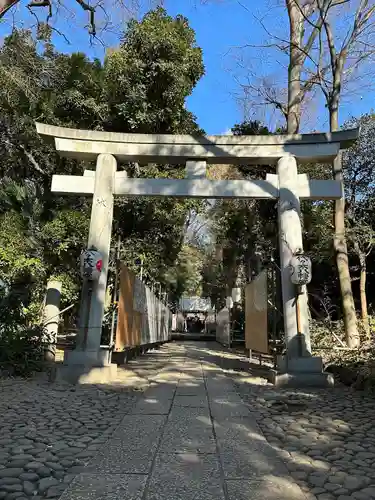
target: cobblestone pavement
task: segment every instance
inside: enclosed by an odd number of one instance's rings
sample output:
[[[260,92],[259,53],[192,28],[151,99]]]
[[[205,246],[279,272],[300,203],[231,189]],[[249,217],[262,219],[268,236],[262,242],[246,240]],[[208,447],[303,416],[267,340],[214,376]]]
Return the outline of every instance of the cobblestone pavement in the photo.
[[[58,498],[67,487],[76,474],[82,471],[90,460],[111,436],[123,417],[130,409],[136,397],[131,391],[118,392],[108,388],[82,387],[75,388],[20,380],[0,380],[0,499],[10,500],[31,498],[38,500],[43,497]]]
[[[347,500],[351,499],[364,500],[375,499],[375,427],[374,422],[375,400],[373,395],[354,391],[345,387],[321,390],[276,390],[271,386],[253,386],[237,379],[236,386],[245,403],[250,407],[265,437],[285,463],[291,475],[311,499],[328,500]]]
[[[215,343],[172,343],[131,362],[126,370],[119,370],[118,381],[108,386],[74,387],[35,381],[0,380],[0,500],[56,498],[63,500],[217,500],[322,500],[375,499],[375,400],[372,396],[342,388],[301,391],[277,390],[263,379],[243,370],[248,364]]]

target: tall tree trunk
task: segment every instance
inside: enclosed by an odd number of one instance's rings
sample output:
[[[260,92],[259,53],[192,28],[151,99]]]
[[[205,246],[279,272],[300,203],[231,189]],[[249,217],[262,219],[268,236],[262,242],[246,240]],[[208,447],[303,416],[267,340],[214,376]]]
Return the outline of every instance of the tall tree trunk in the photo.
[[[301,43],[303,31],[303,16],[301,10],[297,5],[295,0],[286,0],[290,27],[290,47],[288,73],[288,94],[287,117],[287,134],[298,134],[301,115],[301,72],[304,59],[304,56],[301,50]]]
[[[347,244],[345,234],[345,200],[343,196],[342,198],[334,202],[334,225],[335,229],[334,240],[334,248],[339,278],[345,329],[345,336],[346,342],[349,347],[357,347],[360,343],[355,307],[353,297],[349,267]],[[338,131],[338,107],[339,99],[337,95],[332,99],[329,110],[330,116],[330,132]],[[339,181],[343,184],[342,161],[341,151],[333,162],[333,173],[335,180]]]
[[[370,337],[370,328],[368,314],[367,301],[366,286],[367,272],[366,257],[365,253],[358,248],[357,252],[359,257],[360,263],[360,290],[361,312],[361,316],[363,327],[365,331],[367,339],[371,338]]]

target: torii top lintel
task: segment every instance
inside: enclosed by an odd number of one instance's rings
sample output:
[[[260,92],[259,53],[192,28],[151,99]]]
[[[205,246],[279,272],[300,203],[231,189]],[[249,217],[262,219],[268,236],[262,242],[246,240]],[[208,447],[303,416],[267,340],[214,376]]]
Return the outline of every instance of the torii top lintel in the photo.
[[[55,143],[56,150],[62,156],[80,159],[94,160],[99,154],[111,154],[121,161],[128,161],[168,163],[183,163],[189,160],[203,160],[208,163],[237,164],[271,164],[276,163],[280,157],[290,154],[296,157],[299,162],[331,162],[337,155],[340,149],[346,149],[355,142],[359,135],[359,128],[350,129],[331,133],[323,133],[288,135],[250,136],[204,136],[153,134],[139,134],[117,133],[66,128],[39,123],[36,123],[37,132],[46,139]]]

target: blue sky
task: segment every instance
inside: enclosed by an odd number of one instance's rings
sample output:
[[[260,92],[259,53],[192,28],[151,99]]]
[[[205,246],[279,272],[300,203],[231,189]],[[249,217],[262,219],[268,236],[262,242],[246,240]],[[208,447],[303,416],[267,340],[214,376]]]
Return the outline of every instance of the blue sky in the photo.
[[[191,26],[196,32],[197,43],[203,50],[206,73],[187,102],[187,106],[197,117],[200,125],[208,134],[219,134],[227,132],[236,122],[242,121],[245,115],[243,107],[236,98],[240,90],[237,78],[243,78],[249,68],[258,77],[268,73],[284,87],[287,74],[285,62],[280,55],[270,53],[263,49],[239,49],[247,44],[263,44],[267,39],[267,35],[257,20],[260,18],[272,32],[287,33],[288,26],[284,7],[275,8],[276,0],[165,0],[164,5],[171,15],[182,14],[188,18]],[[57,49],[64,52],[82,51],[93,57],[103,58],[104,48],[99,44],[91,45],[88,34],[84,27],[86,19],[74,0],[65,0],[61,3],[67,6],[74,15],[60,13],[56,22],[56,27],[68,36],[71,44],[67,44],[63,37],[55,36],[53,41]],[[364,95],[357,94],[342,102],[341,121],[352,115],[357,115],[370,110],[374,94],[367,89]],[[327,130],[326,109],[319,103],[310,106],[301,131]],[[15,25],[30,25],[32,18],[21,1],[20,5],[14,12]],[[250,113],[265,120],[273,127],[283,122],[279,116],[273,114],[267,116],[254,110]],[[119,36],[105,33],[105,41],[106,45],[117,45]],[[11,20],[9,16],[7,20],[0,25],[0,36],[9,33]],[[141,0],[146,3],[138,13],[138,17],[148,9],[151,0]],[[236,61],[239,57],[244,69],[240,69]],[[124,0],[128,5],[132,0]]]

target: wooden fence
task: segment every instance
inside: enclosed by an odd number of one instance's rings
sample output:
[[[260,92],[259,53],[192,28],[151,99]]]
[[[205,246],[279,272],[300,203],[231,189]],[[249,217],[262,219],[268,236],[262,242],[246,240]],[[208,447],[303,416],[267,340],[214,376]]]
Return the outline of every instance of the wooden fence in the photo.
[[[130,270],[125,265],[121,265],[119,290],[120,288],[115,343],[115,352],[123,351],[129,348],[141,346],[148,346],[165,342],[170,339],[171,325],[172,314],[168,307]]]

